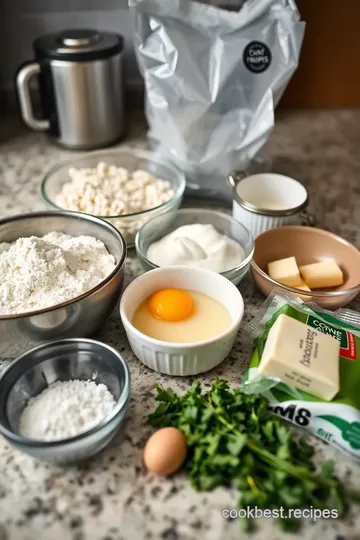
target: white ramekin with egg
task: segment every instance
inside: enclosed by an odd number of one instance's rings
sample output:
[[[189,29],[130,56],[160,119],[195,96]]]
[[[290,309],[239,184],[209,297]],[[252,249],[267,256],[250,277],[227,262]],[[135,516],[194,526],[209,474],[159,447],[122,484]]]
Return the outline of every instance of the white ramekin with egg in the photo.
[[[120,305],[120,314],[131,348],[138,359],[150,368],[164,374],[178,376],[194,375],[210,370],[222,362],[228,355],[234,344],[244,314],[244,304],[242,296],[237,287],[224,277],[209,270],[183,266],[159,267],[140,276],[129,285],[123,294]],[[156,339],[139,330],[133,322],[140,305],[144,313],[149,305],[149,322],[154,323],[154,313],[149,302],[154,294],[169,289],[182,292],[192,297],[194,302],[194,310],[188,321],[183,327],[184,334],[180,342],[166,340],[166,327],[170,335],[177,322],[164,321],[163,328],[159,323],[159,327],[164,333],[164,339]],[[191,341],[186,343],[186,333],[192,324],[199,324],[199,334],[205,335],[203,325],[207,325],[206,317],[196,319],[197,311],[203,316],[206,311],[216,313],[216,304],[221,305],[219,320],[225,316],[226,322],[222,321],[218,334],[214,325],[215,316],[211,316],[208,322],[210,326],[214,328],[214,336],[194,341],[194,334],[191,329]],[[176,312],[176,303],[169,298],[169,304]],[[211,300],[207,311],[205,296]],[[201,306],[197,310],[197,302],[199,298]],[[181,306],[181,310],[185,310],[185,319],[187,307]],[[228,319],[226,315],[222,310],[227,311]]]

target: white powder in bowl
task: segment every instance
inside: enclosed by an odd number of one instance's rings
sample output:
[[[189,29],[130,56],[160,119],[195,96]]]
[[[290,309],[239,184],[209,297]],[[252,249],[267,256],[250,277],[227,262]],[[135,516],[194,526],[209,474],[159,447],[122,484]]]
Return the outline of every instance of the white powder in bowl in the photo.
[[[99,284],[103,280],[116,268],[115,259],[107,250],[104,244],[99,240],[90,236],[81,236],[75,237],[57,232],[51,232],[41,238],[33,236],[19,239],[12,244],[0,243],[0,315],[17,314],[47,308],[72,299],[88,291]]]
[[[19,429],[20,434],[25,437],[45,441],[51,441],[67,439],[78,435],[92,428],[101,422],[115,406],[115,400],[105,384],[97,384],[93,381],[77,380],[59,381],[52,384],[38,395],[30,399],[20,418]]]

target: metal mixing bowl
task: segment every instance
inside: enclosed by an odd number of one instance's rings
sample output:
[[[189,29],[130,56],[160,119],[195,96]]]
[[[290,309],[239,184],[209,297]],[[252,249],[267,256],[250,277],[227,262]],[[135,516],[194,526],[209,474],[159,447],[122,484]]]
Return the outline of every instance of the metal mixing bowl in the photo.
[[[57,464],[75,462],[88,458],[103,449],[113,438],[119,429],[124,417],[130,397],[130,374],[128,366],[122,357],[115,349],[97,341],[86,339],[67,339],[41,345],[25,353],[7,367],[0,378],[0,432],[14,447],[36,458]],[[91,380],[98,384],[105,384],[114,397],[116,404],[111,412],[98,424],[91,429],[70,439],[48,442],[25,438],[18,431],[20,417],[29,399],[37,395],[55,381],[66,381],[72,379]]]
[[[98,218],[84,214],[69,212],[60,212],[52,211],[26,214],[5,219],[0,221],[0,242],[13,242],[20,237],[41,236],[52,231],[61,232],[74,236],[89,235],[97,238],[103,242],[109,251],[115,258],[116,266],[113,272],[98,285],[87,292],[69,301],[44,309],[21,314],[7,315],[0,316],[0,356],[11,358],[40,343],[51,340],[72,337],[86,337],[98,330],[113,310],[121,293],[124,276],[124,264],[126,256],[126,244],[120,232],[110,224]]]

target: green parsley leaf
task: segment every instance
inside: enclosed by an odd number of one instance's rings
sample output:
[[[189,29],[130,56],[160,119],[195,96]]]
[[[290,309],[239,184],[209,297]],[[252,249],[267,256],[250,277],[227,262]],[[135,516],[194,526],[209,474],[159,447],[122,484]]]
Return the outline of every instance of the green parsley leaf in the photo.
[[[238,434],[240,435],[229,435],[227,444],[227,448],[230,453],[234,456],[238,456],[240,454],[246,443],[247,439],[246,435],[242,434]]]

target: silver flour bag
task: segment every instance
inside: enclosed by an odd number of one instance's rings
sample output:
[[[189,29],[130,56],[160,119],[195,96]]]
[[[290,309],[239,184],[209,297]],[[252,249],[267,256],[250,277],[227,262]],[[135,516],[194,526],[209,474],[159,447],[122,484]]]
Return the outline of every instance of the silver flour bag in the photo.
[[[231,195],[225,177],[231,171],[248,167],[265,143],[274,125],[274,109],[298,63],[305,25],[300,19],[295,3],[291,0],[246,0],[238,11],[231,11],[187,0],[129,0],[135,31],[135,49],[146,90],[146,112],[149,125],[149,137],[157,151],[185,172],[189,189],[204,196],[226,198]]]

